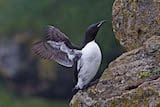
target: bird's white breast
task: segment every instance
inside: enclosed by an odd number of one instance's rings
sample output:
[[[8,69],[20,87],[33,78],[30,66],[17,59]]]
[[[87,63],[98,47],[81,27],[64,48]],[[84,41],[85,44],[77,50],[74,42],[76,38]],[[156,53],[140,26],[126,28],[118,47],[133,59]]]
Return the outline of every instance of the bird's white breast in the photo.
[[[88,43],[82,50],[82,55],[79,61],[78,62],[77,69],[81,69],[80,70],[78,74],[78,82],[77,84],[81,90],[85,85],[86,85],[93,79],[97,72],[101,62],[101,56],[102,58],[101,52],[99,47],[95,41],[92,41]]]

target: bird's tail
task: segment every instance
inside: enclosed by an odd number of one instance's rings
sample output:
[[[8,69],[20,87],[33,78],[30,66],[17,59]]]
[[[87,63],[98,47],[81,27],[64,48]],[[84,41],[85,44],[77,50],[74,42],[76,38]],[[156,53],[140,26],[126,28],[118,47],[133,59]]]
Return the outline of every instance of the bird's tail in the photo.
[[[72,94],[75,95],[80,89],[79,88],[75,86],[72,90]]]

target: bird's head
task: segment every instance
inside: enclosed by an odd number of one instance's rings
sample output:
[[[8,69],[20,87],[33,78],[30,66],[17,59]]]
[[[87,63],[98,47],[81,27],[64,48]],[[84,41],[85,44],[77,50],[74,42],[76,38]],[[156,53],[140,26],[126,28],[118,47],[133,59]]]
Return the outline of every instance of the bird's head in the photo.
[[[86,32],[86,36],[85,34],[87,41],[88,42],[89,42],[95,39],[96,36],[98,31],[99,31],[100,27],[102,26],[105,21],[106,20],[103,20],[99,22],[91,25],[87,28]]]

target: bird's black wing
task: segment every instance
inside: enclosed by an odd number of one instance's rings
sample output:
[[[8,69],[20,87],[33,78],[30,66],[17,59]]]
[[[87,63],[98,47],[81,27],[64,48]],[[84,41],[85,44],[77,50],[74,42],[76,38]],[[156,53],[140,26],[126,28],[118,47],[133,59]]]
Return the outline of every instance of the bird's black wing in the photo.
[[[81,50],[80,50],[74,46],[72,44],[69,40],[67,36],[58,29],[52,26],[48,26],[46,30],[46,37],[44,38],[45,39],[34,43],[32,49],[32,50],[34,53],[42,58],[50,60],[54,60],[60,64],[67,67],[72,67],[75,61],[79,59],[81,56],[82,55]]]

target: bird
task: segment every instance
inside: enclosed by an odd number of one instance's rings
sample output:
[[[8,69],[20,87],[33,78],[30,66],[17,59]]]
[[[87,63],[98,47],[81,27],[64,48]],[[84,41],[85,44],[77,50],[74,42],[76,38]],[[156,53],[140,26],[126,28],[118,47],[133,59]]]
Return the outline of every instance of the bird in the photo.
[[[95,39],[98,32],[101,27],[105,21],[106,20],[103,20],[96,23],[89,25],[90,26],[86,29],[84,41],[82,43],[80,47],[75,46],[64,33],[57,28],[53,26],[49,25],[46,27],[45,36],[43,39],[35,42],[32,47],[32,52],[36,55],[44,59],[53,60],[62,65],[66,67],[72,67],[75,65],[76,65],[76,69],[74,72],[75,81],[76,83],[74,88],[72,89],[77,90],[82,90],[88,87],[88,86],[97,73],[100,65],[101,64],[102,56],[101,50],[99,46],[96,42]]]

